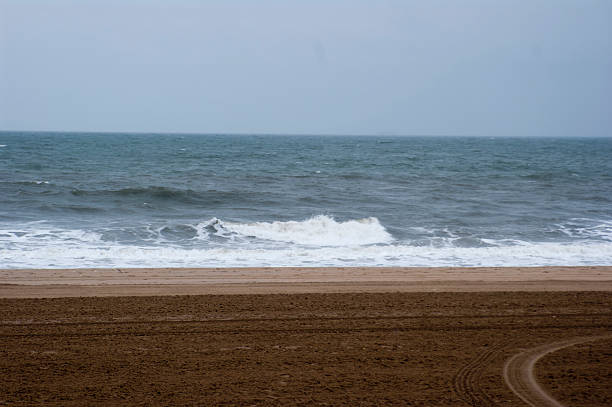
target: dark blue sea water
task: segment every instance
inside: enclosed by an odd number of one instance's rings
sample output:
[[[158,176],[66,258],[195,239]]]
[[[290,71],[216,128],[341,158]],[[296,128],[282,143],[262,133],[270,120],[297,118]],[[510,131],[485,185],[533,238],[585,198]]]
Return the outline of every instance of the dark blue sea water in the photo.
[[[241,266],[400,265],[405,266],[554,265],[612,265],[612,139],[421,137],[303,136],[36,133],[1,132],[0,137],[0,268],[49,267]]]

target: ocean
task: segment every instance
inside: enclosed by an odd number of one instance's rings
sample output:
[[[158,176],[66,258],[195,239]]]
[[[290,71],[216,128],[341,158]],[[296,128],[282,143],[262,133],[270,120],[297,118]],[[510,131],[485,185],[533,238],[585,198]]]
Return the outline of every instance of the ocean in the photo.
[[[0,132],[0,268],[167,267],[321,266],[489,266],[612,265],[612,138],[526,138],[242,135],[118,134]]]

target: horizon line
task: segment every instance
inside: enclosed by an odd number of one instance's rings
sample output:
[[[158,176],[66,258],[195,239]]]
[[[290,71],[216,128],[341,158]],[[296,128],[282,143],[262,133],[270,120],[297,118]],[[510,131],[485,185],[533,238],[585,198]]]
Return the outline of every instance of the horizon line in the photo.
[[[472,134],[438,134],[416,133],[410,134],[388,133],[359,133],[355,134],[347,133],[301,133],[255,132],[251,133],[241,132],[193,132],[189,131],[185,132],[181,131],[176,132],[172,131],[167,132],[147,131],[101,131],[97,130],[93,131],[75,130],[32,130],[0,129],[0,133],[40,133],[63,134],[76,134],[109,135],[114,134],[137,135],[168,135],[209,136],[275,136],[298,137],[405,137],[463,137],[486,138],[610,138],[612,135],[592,135],[576,136],[554,135],[494,135]]]

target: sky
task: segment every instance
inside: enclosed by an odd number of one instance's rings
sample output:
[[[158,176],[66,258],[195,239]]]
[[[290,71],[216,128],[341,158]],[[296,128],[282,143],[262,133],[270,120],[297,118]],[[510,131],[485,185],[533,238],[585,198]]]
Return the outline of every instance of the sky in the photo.
[[[197,1],[91,0],[67,1],[0,0],[0,130],[94,131],[219,133],[527,136],[612,136],[612,0],[434,0],[408,1],[313,0],[307,1],[240,0]]]

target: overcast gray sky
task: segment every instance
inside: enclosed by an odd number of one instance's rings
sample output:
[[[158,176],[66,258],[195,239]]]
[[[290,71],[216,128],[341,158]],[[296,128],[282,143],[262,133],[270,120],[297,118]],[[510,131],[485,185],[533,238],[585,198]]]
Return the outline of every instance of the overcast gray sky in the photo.
[[[612,0],[533,0],[311,1],[266,0],[172,1],[66,1],[0,0],[0,129],[160,132],[337,134],[451,134],[505,136],[612,136]]]

